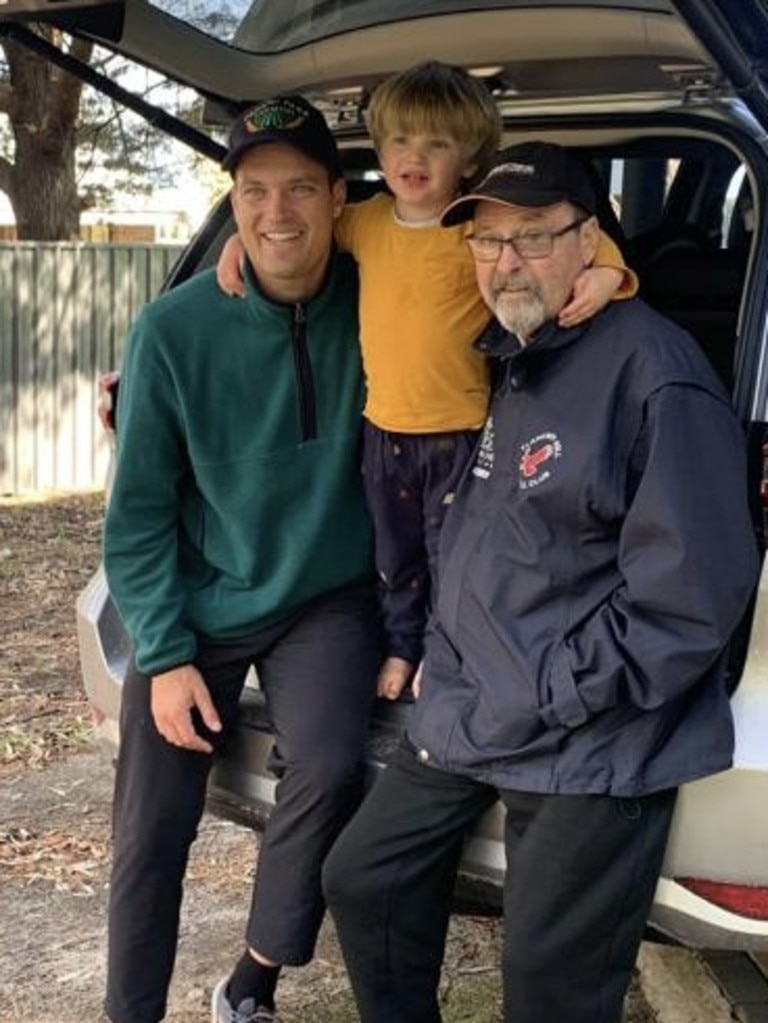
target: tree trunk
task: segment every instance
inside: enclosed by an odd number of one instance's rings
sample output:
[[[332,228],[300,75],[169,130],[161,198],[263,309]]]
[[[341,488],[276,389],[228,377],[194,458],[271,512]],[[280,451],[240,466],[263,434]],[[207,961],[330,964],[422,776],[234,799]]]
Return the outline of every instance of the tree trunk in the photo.
[[[79,237],[80,204],[75,179],[75,126],[61,126],[59,131],[36,132],[16,126],[16,152],[11,180],[11,200],[17,224],[17,236],[19,240],[70,240]]]
[[[77,189],[75,157],[79,103],[82,85],[77,79],[13,42],[7,40],[4,46],[9,65],[12,99],[8,112],[15,140],[14,160],[8,176],[9,186],[8,192],[17,223],[17,232],[19,240],[69,240],[78,237],[81,205]],[[91,57],[92,45],[75,39],[70,51],[86,61]]]

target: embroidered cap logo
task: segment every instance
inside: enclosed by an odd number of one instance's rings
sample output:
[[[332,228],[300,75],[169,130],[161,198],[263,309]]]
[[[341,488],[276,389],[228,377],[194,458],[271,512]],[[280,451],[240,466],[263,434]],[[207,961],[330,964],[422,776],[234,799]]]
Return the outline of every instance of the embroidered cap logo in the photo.
[[[265,131],[272,131],[276,130],[285,131],[295,130],[299,128],[307,121],[308,112],[286,101],[281,101],[262,105],[252,110],[245,116],[243,124],[246,130],[253,135]]]
[[[519,163],[509,162],[500,164],[490,170],[485,180],[490,181],[500,176],[514,176],[533,177],[536,173],[536,169],[533,165]]]

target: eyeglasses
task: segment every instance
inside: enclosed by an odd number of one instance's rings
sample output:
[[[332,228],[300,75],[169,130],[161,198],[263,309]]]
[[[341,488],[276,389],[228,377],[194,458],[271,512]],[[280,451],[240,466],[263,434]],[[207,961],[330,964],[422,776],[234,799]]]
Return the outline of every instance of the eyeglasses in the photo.
[[[510,246],[521,259],[539,259],[549,257],[553,250],[555,240],[580,227],[589,218],[583,217],[558,230],[528,232],[507,238],[482,235],[468,235],[465,239],[469,246],[476,261],[481,262],[498,262],[505,246]]]

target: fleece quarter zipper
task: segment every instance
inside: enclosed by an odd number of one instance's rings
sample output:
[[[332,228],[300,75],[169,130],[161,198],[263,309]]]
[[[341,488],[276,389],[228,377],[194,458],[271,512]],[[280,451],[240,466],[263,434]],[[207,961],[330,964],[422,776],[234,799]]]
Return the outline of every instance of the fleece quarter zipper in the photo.
[[[297,383],[300,422],[302,442],[317,438],[317,416],[314,383],[311,363],[307,347],[307,328],[306,311],[303,304],[297,303],[294,307],[292,329],[292,346]]]

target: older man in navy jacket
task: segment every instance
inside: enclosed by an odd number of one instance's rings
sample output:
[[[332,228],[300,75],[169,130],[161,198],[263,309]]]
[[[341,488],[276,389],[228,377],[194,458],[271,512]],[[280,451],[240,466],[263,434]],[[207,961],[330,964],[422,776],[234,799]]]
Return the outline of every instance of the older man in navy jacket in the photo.
[[[548,143],[528,143],[507,150],[477,191],[454,202],[442,216],[446,226],[474,219],[469,238],[481,291],[496,319],[477,344],[496,361],[498,382],[481,442],[443,527],[436,606],[426,646],[421,689],[397,763],[388,770],[338,842],[325,867],[325,892],[337,926],[363,1023],[440,1023],[437,990],[455,874],[463,837],[498,797],[507,807],[503,1018],[506,1023],[617,1023],[661,865],[678,785],[729,767],[733,741],[723,650],[748,604],[756,580],[758,557],[747,505],[744,441],[727,396],[692,339],[638,300],[612,304],[585,325],[563,330],[556,321],[577,276],[594,256],[598,230],[594,193],[583,167],[564,149]]]

